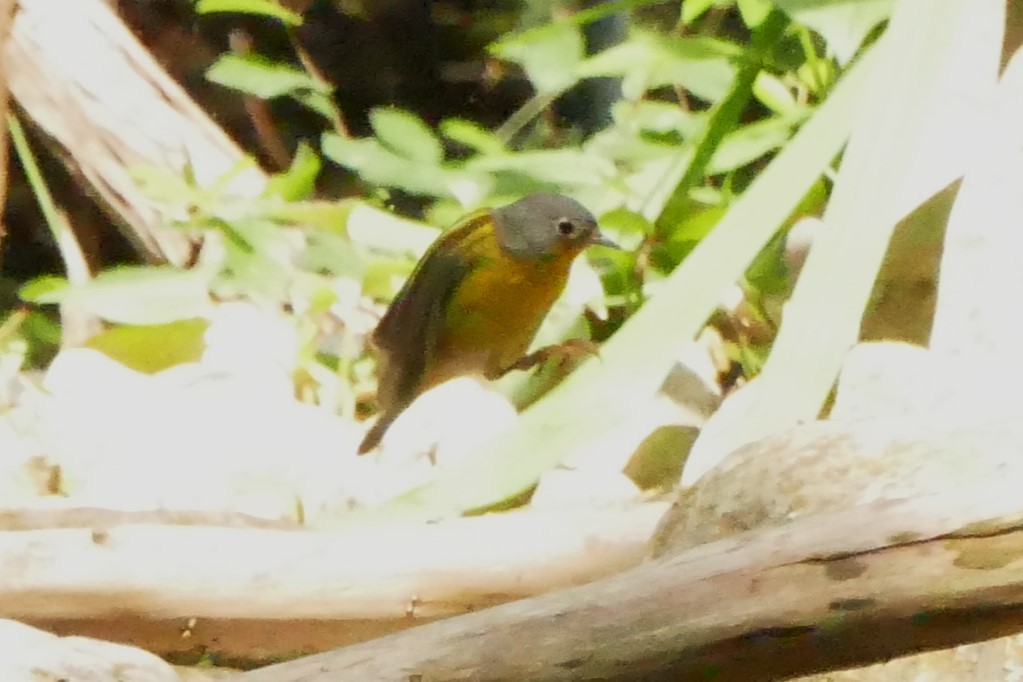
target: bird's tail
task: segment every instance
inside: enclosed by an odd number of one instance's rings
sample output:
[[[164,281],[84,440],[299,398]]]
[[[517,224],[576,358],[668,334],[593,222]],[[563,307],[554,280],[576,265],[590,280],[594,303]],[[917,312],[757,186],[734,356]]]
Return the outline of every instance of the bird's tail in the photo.
[[[357,451],[359,455],[364,455],[377,447],[388,429],[399,414],[386,412],[381,414],[377,421],[370,429],[360,444]]]

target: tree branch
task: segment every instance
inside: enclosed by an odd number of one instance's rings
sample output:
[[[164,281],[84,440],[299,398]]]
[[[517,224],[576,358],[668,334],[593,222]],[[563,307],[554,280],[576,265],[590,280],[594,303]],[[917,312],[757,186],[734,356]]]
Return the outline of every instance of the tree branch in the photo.
[[[882,502],[798,520],[792,523],[714,542],[591,584],[415,628],[377,640],[244,674],[245,682],[406,681],[410,679],[495,681],[500,680],[768,680],[867,662],[929,648],[994,637],[1023,628],[1023,557],[1023,509],[1017,480],[939,494]]]
[[[132,240],[153,260],[184,264],[190,260],[193,246],[186,234],[165,228],[162,217],[138,188],[130,173],[134,167],[151,165],[179,174],[190,163],[199,182],[205,184],[233,169],[245,155],[163,69],[102,0],[20,0],[10,39],[6,46],[6,65],[11,93],[32,120],[55,142],[76,175],[81,175],[112,212],[124,223]],[[266,179],[260,170],[251,167],[238,177],[234,186],[241,194],[258,195]]]
[[[129,640],[164,655],[201,647],[213,655],[263,662],[293,655],[295,650],[318,651],[405,628],[429,619],[446,617],[598,579],[638,564],[666,503],[646,503],[620,507],[513,512],[432,523],[365,522],[330,531],[152,525],[134,525],[0,532],[0,616],[64,632],[97,636],[145,630],[145,641]],[[296,630],[300,639],[309,635],[311,625],[330,631],[334,639],[319,637],[312,644],[289,638],[282,630]],[[216,641],[230,621],[233,626],[262,622],[262,629],[237,630],[238,635]],[[183,642],[180,629],[195,618],[188,640]],[[168,518],[182,519],[181,513],[165,512]]]

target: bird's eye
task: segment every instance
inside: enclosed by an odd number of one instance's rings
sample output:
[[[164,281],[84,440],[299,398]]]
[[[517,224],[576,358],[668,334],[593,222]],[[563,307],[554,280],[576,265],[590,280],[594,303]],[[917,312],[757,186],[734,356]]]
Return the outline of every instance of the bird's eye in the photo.
[[[557,223],[557,229],[562,236],[570,236],[574,234],[576,230],[575,224],[570,220],[566,218],[560,218]]]

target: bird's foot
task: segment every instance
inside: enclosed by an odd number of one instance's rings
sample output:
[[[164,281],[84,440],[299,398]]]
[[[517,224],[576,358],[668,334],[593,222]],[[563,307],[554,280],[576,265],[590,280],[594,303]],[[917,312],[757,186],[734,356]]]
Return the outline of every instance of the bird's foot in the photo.
[[[571,339],[561,343],[543,347],[521,358],[508,368],[508,371],[515,370],[525,371],[541,365],[545,365],[552,361],[556,362],[558,367],[562,367],[571,360],[579,359],[589,356],[600,357],[599,345],[589,340],[583,339]]]

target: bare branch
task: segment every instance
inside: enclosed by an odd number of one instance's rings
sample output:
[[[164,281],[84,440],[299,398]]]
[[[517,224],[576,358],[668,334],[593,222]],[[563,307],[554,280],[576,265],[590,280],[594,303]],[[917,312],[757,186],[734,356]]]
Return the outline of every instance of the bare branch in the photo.
[[[1023,558],[1023,507],[1016,485],[977,486],[943,494],[881,502],[817,516],[696,547],[670,559],[653,562],[599,582],[420,627],[363,644],[270,667],[242,676],[248,682],[405,681],[410,679],[495,681],[500,680],[768,680],[872,661],[917,650],[994,637],[1023,628]]]
[[[20,0],[6,54],[10,89],[17,102],[64,153],[74,172],[85,178],[95,192],[129,229],[129,234],[149,258],[183,264],[190,260],[193,247],[187,235],[165,228],[161,218],[130,176],[133,168],[150,164],[179,174],[190,162],[200,183],[206,183],[234,168],[245,155],[166,73],[102,0]],[[266,179],[262,172],[252,167],[238,177],[234,187],[241,194],[259,194]]]
[[[622,507],[513,512],[434,523],[362,522],[331,531],[296,531],[214,527],[138,525],[0,532],[0,616],[66,632],[104,636],[121,633],[147,629],[146,646],[161,654],[191,648],[201,642],[215,655],[247,656],[263,662],[294,654],[297,645],[279,631],[328,629],[338,638],[320,642],[318,650],[392,632],[434,618],[446,617],[586,582],[637,566],[666,503],[645,503]],[[255,622],[265,620],[260,633],[252,629],[245,635],[219,642],[206,636],[225,631],[222,622]],[[194,617],[198,624],[187,643],[170,623],[182,624]]]

